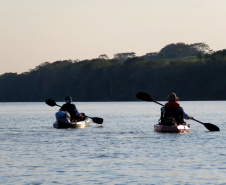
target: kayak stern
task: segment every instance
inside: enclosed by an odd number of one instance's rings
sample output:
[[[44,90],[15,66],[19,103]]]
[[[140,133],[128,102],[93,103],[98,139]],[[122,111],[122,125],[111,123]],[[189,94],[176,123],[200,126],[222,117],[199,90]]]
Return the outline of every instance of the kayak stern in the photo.
[[[162,125],[158,124],[154,126],[154,131],[158,132],[171,133],[186,133],[190,131],[190,125],[186,123],[178,125],[166,126],[168,125]]]
[[[69,128],[81,128],[88,127],[90,124],[91,119],[87,117],[86,118],[86,119],[82,121],[72,122],[68,123],[55,121],[53,124],[53,127],[56,128],[60,129]]]

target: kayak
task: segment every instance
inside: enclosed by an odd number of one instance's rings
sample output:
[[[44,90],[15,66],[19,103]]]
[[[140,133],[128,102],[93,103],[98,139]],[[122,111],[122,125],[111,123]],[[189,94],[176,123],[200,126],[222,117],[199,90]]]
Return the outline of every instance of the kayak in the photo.
[[[158,132],[171,133],[186,133],[190,131],[190,124],[184,123],[185,124],[175,125],[170,126],[164,125],[162,125],[158,124],[154,126],[154,131]]]
[[[85,117],[85,120],[81,121],[71,122],[65,122],[59,121],[59,120],[54,122],[53,125],[54,128],[62,129],[67,128],[81,128],[88,127],[90,124],[91,119],[89,117]]]

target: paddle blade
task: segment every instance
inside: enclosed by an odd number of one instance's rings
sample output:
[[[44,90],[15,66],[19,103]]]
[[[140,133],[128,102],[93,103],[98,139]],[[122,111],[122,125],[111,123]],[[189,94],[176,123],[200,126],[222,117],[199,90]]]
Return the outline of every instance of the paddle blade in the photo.
[[[145,101],[153,101],[150,95],[146,93],[142,92],[140,92],[136,94],[136,96],[137,98],[142,100]]]
[[[51,99],[47,99],[45,102],[47,105],[52,106],[56,106],[56,102],[55,101]]]
[[[103,122],[103,118],[95,117],[89,117],[93,120],[92,121],[98,124],[102,124]]]
[[[203,125],[210,131],[220,131],[219,127],[218,127],[215,125],[208,123],[204,123]]]

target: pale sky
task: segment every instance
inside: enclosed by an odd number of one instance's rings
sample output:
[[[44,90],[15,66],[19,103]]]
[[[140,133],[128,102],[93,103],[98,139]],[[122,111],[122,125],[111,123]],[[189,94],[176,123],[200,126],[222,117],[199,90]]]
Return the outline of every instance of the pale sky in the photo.
[[[135,52],[137,56],[145,55],[146,53],[158,51],[168,44],[182,42],[189,44],[200,42],[204,42],[210,46],[214,51],[226,49],[226,0],[0,0],[0,62],[1,66],[0,70],[0,74],[8,72],[15,72],[20,73],[29,71],[44,62],[53,62],[59,60],[77,59],[81,60],[97,58],[100,54],[106,54],[109,58],[113,58],[113,54],[127,52]]]

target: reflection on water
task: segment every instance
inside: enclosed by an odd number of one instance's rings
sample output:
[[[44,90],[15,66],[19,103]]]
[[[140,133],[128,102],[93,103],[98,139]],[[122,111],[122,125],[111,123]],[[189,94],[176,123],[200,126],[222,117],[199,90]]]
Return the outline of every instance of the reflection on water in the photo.
[[[56,107],[50,107],[43,103],[0,103],[0,148],[1,152],[0,179],[0,184],[221,184],[226,183],[226,154],[225,143],[226,145],[225,114],[225,101],[180,102],[186,112],[202,122],[208,122],[220,126],[221,132],[210,132],[201,124],[191,120],[187,121],[191,124],[191,129],[190,133],[182,134],[177,134],[157,133],[153,131],[154,126],[158,121],[160,114],[160,106],[151,102],[141,102],[104,102],[100,103],[96,102],[81,102],[75,103],[80,112],[84,112],[91,117],[101,117],[105,119],[102,127],[92,122],[90,127],[78,129],[53,129],[52,124],[55,120],[55,112],[59,109]]]

